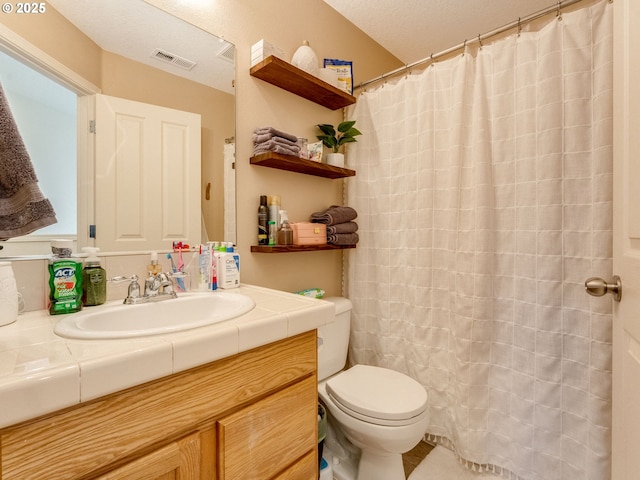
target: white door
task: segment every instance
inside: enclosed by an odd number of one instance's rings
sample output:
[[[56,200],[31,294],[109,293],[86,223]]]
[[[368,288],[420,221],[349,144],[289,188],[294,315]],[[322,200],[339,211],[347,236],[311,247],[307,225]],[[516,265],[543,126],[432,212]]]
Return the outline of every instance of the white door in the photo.
[[[636,0],[615,0],[614,5],[615,10],[614,25],[614,234],[613,270],[622,280],[622,298],[620,303],[614,303],[613,344],[613,459],[612,480],[634,480],[640,477],[640,28],[640,2]]]
[[[95,157],[93,177],[94,183],[94,204],[96,232],[95,245],[103,251],[169,250],[175,240],[195,245],[200,243],[201,217],[200,189],[201,139],[200,115],[103,95],[95,95],[93,99],[95,110],[95,132],[93,149]]]

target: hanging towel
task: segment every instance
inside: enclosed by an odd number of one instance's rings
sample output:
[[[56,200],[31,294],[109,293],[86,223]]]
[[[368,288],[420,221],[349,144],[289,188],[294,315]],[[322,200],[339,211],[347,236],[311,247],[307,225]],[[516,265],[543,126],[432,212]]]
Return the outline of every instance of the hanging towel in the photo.
[[[25,235],[57,222],[54,210],[49,200],[45,198],[40,189],[35,171],[23,141],[11,112],[9,104],[0,84],[0,239],[7,239]]]
[[[358,230],[358,224],[352,221],[348,221],[350,222],[340,223],[335,225],[327,226],[327,235],[339,234],[354,233]]]
[[[318,223],[322,223],[328,225],[334,225],[351,221],[357,218],[357,213],[353,208],[334,205],[324,211],[311,214],[311,222]]]
[[[356,245],[359,240],[359,235],[356,233],[345,233],[341,234],[335,234],[331,235],[327,234],[327,242],[328,244],[344,246],[347,245]]]

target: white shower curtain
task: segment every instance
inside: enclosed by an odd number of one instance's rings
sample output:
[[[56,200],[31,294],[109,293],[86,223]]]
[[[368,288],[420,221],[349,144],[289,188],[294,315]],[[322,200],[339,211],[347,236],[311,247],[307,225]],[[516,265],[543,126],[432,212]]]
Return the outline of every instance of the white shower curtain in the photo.
[[[362,94],[346,114],[364,134],[349,146],[348,164],[358,172],[347,184],[347,203],[358,211],[360,244],[347,255],[346,293],[354,305],[350,361],[383,366],[404,372],[421,382],[428,392],[430,426],[425,434],[452,447],[470,469],[495,471],[505,477],[532,480],[609,479],[610,472],[611,348],[611,297],[589,298],[582,285],[589,276],[609,277],[612,272],[612,6],[605,0],[549,20],[539,31],[524,31],[430,66],[425,71]]]

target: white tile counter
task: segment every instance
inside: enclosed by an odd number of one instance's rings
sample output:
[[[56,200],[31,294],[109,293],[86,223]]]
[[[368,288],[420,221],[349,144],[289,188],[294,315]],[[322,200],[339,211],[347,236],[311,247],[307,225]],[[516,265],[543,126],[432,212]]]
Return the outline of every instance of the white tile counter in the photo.
[[[14,323],[0,328],[0,428],[172,374],[310,330],[333,321],[335,316],[333,303],[260,287],[243,285],[239,288],[224,292],[244,294],[252,298],[256,304],[255,308],[245,315],[213,325],[176,333],[118,340],[78,340],[59,337],[53,331],[55,325],[64,315],[50,316],[46,310],[24,313]]]

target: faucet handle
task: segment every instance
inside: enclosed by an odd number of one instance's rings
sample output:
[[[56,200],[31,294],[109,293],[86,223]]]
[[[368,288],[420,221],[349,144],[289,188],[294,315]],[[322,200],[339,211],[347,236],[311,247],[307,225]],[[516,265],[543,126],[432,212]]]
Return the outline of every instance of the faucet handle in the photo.
[[[135,275],[127,276],[116,276],[109,279],[107,280],[110,282],[117,284],[127,281],[133,282],[137,282],[138,278],[138,276],[134,274]]]
[[[124,303],[132,303],[132,299],[136,299],[140,297],[140,286],[138,282],[138,276],[134,274],[130,276],[120,276],[112,277],[109,281],[113,283],[118,284],[126,281],[130,282],[128,289],[128,293],[126,299],[125,297]]]

